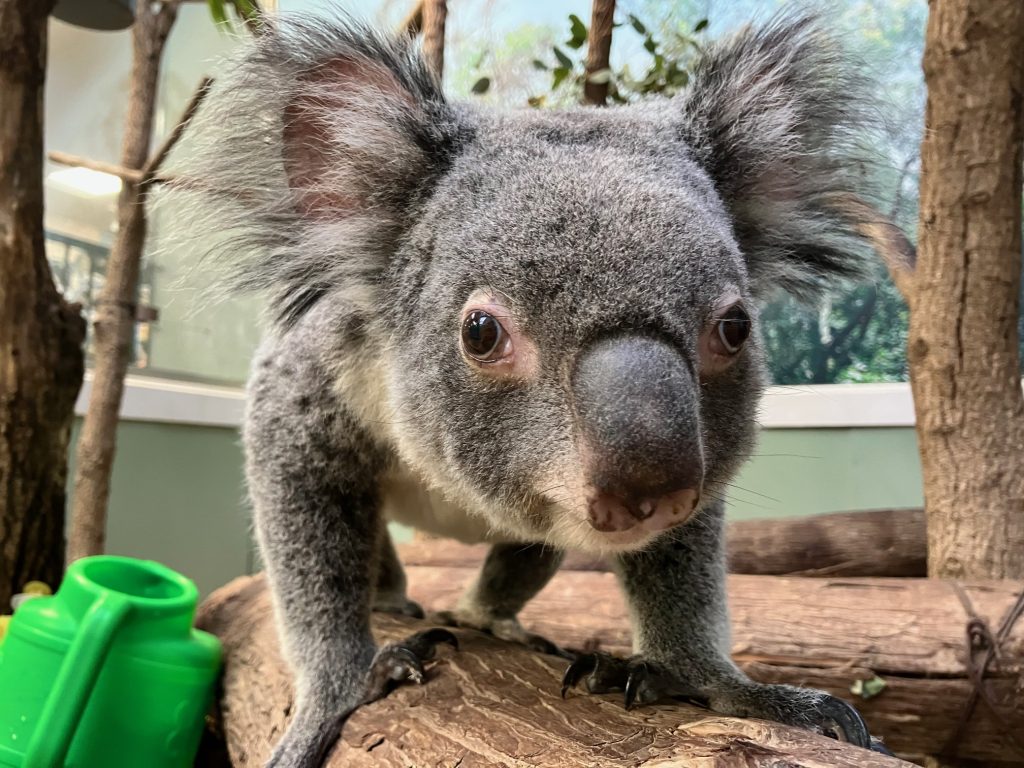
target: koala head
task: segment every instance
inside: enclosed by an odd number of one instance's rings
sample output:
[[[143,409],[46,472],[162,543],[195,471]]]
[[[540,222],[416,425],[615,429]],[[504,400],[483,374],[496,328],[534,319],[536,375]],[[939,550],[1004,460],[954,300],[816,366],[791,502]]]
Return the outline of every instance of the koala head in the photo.
[[[339,360],[367,348],[380,363],[395,455],[505,533],[603,552],[640,548],[661,532],[683,523],[717,498],[754,443],[756,406],[765,379],[757,330],[759,302],[779,288],[810,298],[830,282],[859,272],[875,216],[855,195],[861,170],[854,140],[863,125],[854,78],[833,42],[811,16],[789,14],[708,47],[685,92],[675,98],[604,109],[489,111],[447,102],[409,41],[391,41],[353,23],[290,23],[267,33],[222,87],[204,171],[213,190],[207,210],[247,259],[239,282],[270,290],[279,334],[294,332],[313,306],[339,306],[363,328],[358,340],[323,340]]]

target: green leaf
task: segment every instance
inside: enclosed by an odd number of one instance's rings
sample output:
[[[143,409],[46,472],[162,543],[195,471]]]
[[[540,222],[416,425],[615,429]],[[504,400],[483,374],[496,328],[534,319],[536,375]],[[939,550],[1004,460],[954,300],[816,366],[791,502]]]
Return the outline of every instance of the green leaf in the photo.
[[[707,18],[699,20],[694,28],[694,32],[700,32],[707,28],[709,22]]]
[[[559,67],[553,70],[553,75],[552,90],[556,90],[569,75],[571,70],[567,67]]]
[[[539,96],[532,96],[527,99],[528,103],[530,107],[536,108],[540,108],[544,106],[546,102],[546,96],[543,95]]]
[[[612,77],[612,71],[607,68],[596,71],[587,76],[587,80],[592,83],[601,84],[609,83]]]
[[[850,688],[852,694],[860,696],[865,700],[873,698],[880,694],[887,686],[886,681],[877,675],[868,680],[855,680]]]
[[[634,15],[630,14],[628,17],[629,22],[637,33],[643,35],[647,35],[647,29],[645,25]]]
[[[474,94],[481,95],[485,93],[489,90],[491,83],[490,77],[480,77],[472,86],[470,91]]]
[[[562,68],[573,69],[573,62],[558,46],[554,46],[553,51]]]
[[[547,71],[549,68],[547,64],[543,61],[539,59],[533,59],[532,64],[535,69],[542,71]]]
[[[569,18],[571,26],[571,37],[565,44],[574,49],[578,49],[583,46],[587,39],[588,33],[587,27],[577,15],[571,14]]]
[[[228,25],[229,21],[224,4],[224,0],[207,0],[208,9],[215,24],[220,25]]]
[[[651,36],[648,36],[645,40],[644,47],[649,53],[654,54],[657,49],[657,44]]]

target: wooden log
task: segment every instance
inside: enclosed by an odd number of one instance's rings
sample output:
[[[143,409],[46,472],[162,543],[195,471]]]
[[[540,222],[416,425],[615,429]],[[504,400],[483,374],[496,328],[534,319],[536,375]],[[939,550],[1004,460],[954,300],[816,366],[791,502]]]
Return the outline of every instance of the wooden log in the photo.
[[[733,623],[732,655],[756,680],[815,686],[855,703],[873,731],[900,755],[916,759],[941,752],[953,734],[971,690],[966,666],[965,611],[949,583],[920,579],[813,579],[735,575],[728,580]],[[228,660],[223,706],[232,754],[278,737],[288,694],[260,681],[282,675],[270,624],[262,583],[257,580],[233,584],[211,598],[203,610],[203,623],[226,639]],[[475,645],[484,639],[478,633],[460,630],[463,643],[487,658],[445,660],[439,676],[452,675],[472,693],[472,698],[434,699],[427,688],[399,692],[395,701],[460,709],[470,720],[482,711],[494,714],[502,732],[527,733],[518,748],[523,755],[546,744],[523,712],[502,720],[499,703],[530,701],[544,710],[546,719],[601,725],[619,705],[614,697],[593,697],[597,708],[562,710],[552,694],[564,664],[540,656],[520,657],[506,645]],[[592,571],[563,571],[523,610],[523,624],[565,646],[597,645],[610,652],[629,653],[631,640],[625,606],[612,574]],[[1024,764],[1024,754],[1016,749],[1011,735],[1024,733],[1024,625],[1017,625],[1004,643],[1001,662],[985,682],[1007,728],[982,704],[975,709],[953,754],[960,758]],[[698,715],[691,708],[673,705],[642,709],[603,733],[601,744],[640,733],[637,743],[661,750],[663,742],[645,729],[654,722],[674,735],[693,732]],[[408,567],[411,595],[429,610],[449,609],[475,573],[474,568]],[[976,613],[995,630],[1023,585],[995,581],[963,585]],[[383,734],[389,750],[396,749],[394,729],[372,713],[394,711],[384,702],[356,717],[360,725],[345,736],[348,750],[358,743],[356,731]],[[852,697],[849,689],[855,680],[868,680],[878,675],[887,682],[883,692],[868,701]],[[595,752],[578,752],[580,763],[570,761],[565,751],[599,744],[578,733],[556,757],[567,764],[593,764]],[[377,627],[383,639],[410,628],[378,619]],[[776,729],[761,725],[753,741],[774,744]],[[668,757],[657,750],[635,755],[631,764]],[[458,723],[476,738],[487,725]],[[474,754],[468,765],[499,764]],[[425,762],[408,758],[407,765],[446,764],[435,759]],[[523,666],[504,667],[508,657]],[[410,750],[421,742],[410,734]],[[801,752],[801,765],[812,764]],[[471,684],[470,676],[486,675]]]
[[[926,533],[924,513],[922,509],[898,509],[832,513],[813,516],[736,521],[729,524],[727,538],[729,568],[732,573],[764,575],[849,576],[926,576]],[[447,540],[423,538],[398,546],[402,561],[410,565],[467,567],[479,565],[487,551],[487,545],[463,545]],[[562,568],[568,570],[608,570],[608,562],[594,556],[571,553]]]
[[[340,743],[328,762],[328,768],[375,766],[579,766],[612,765],[712,768],[798,765],[810,768],[897,768],[905,763],[797,729],[761,721],[723,717],[686,704],[656,705],[627,713],[615,696],[572,695],[564,701],[558,695],[558,681],[566,663],[471,631],[457,630],[462,648],[455,654],[445,653],[432,665],[426,685],[401,687],[386,698],[360,710],[345,725]],[[217,634],[224,643],[226,662],[218,726],[234,768],[260,768],[287,723],[292,695],[290,675],[279,655],[268,598],[261,576],[241,578],[211,596],[200,610],[198,625]],[[376,615],[374,625],[379,641],[398,639],[425,625],[421,622]],[[207,739],[197,764],[210,768],[224,765],[216,739]]]

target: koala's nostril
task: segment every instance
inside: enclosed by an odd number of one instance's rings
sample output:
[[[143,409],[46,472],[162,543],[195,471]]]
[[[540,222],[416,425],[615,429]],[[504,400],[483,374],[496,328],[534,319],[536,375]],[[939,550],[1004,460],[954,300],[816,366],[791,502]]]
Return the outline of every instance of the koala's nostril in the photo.
[[[636,503],[622,499],[612,494],[602,493],[591,499],[589,505],[589,521],[593,529],[604,532],[620,532],[636,529],[640,532],[652,533],[668,529],[686,522],[697,508],[701,492],[696,489],[683,489],[654,498],[645,498]]]

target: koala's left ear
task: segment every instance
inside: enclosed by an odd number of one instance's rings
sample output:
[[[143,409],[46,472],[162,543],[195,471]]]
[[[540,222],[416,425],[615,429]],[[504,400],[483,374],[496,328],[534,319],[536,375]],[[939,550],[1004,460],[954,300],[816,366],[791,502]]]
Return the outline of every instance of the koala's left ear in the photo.
[[[856,195],[866,170],[857,146],[858,134],[866,125],[856,70],[848,65],[836,41],[824,32],[821,23],[811,15],[782,13],[759,28],[745,28],[732,37],[711,46],[696,67],[689,88],[679,97],[684,114],[682,135],[714,183],[732,217],[736,236],[747,261],[754,292],[763,297],[779,286],[801,297],[812,298],[834,280],[861,273],[880,217]]]

